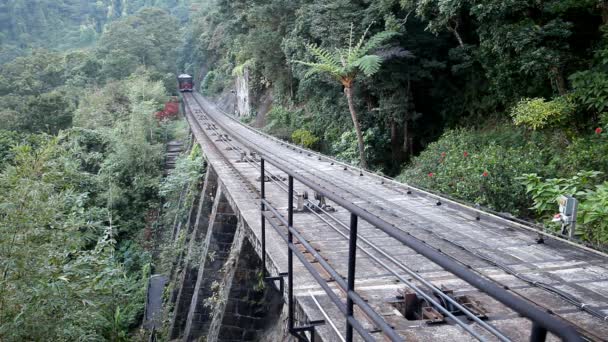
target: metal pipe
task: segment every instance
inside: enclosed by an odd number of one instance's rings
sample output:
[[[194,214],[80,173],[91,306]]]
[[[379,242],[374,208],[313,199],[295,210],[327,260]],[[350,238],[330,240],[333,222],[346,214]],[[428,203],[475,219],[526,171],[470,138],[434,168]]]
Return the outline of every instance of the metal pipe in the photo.
[[[269,156],[267,152],[263,152],[257,147],[245,140],[237,134],[233,134],[234,138],[244,145],[257,152],[276,167],[310,188],[322,194],[331,200],[380,229],[389,235],[435,263],[450,272],[524,316],[567,341],[582,341],[581,337],[571,325],[558,320],[525,300],[517,297],[487,280],[482,278],[429,246],[413,238],[409,234],[398,229],[393,225],[348,201],[334,192],[328,191],[321,185],[311,181],[299,173],[293,171],[287,166]],[[226,125],[217,121],[220,126],[226,131]]]
[[[373,259],[388,270],[404,283],[412,288],[428,301],[434,305],[443,313],[447,316],[452,318],[457,322],[459,322],[450,312],[446,310],[438,303],[424,292],[420,291],[413,283],[409,282],[373,255],[366,250],[362,248],[362,250]],[[463,309],[471,318],[479,323],[502,340],[508,342],[508,338],[496,331],[493,327],[489,326],[483,321],[479,322],[480,319]],[[316,258],[321,261],[322,266],[332,275],[344,290],[346,287],[341,276],[337,275],[333,269],[319,256]],[[474,331],[467,325],[458,323],[462,328],[473,336],[482,341],[487,340]],[[347,236],[338,230],[318,214],[313,212],[315,214],[334,229],[340,234],[347,238]],[[348,227],[331,215],[324,211],[323,211],[335,221],[339,223],[347,229]],[[288,192],[287,188],[278,183],[276,180],[272,180],[276,185],[280,187],[283,191]],[[371,247],[372,247],[380,251],[384,254],[387,254],[379,249],[362,237]],[[274,213],[282,220],[283,224],[286,224],[283,218],[275,211]],[[222,140],[232,146],[237,146],[226,140]],[[402,265],[397,264],[404,269],[409,270]],[[253,163],[248,160],[247,161],[250,165]],[[438,291],[439,295],[443,295],[444,294]],[[266,204],[272,209],[272,205]],[[217,127],[213,129],[217,131]],[[448,297],[449,302],[451,298]]]
[[[354,292],[355,284],[356,253],[357,247],[356,245],[357,241],[357,216],[351,213],[350,220],[350,232],[349,243],[348,266],[347,289],[347,293]],[[352,325],[348,321],[348,317],[354,317],[354,312],[353,301],[351,296],[347,296],[347,315],[346,338],[347,342],[352,342],[353,336],[353,329]]]
[[[267,276],[266,265],[266,245],[265,218],[263,214],[265,210],[265,206],[263,201],[265,198],[265,162],[263,158],[261,158],[260,165],[261,199],[260,203],[261,217],[261,234],[262,256],[262,274],[264,278]]]
[[[532,304],[517,297],[489,281],[484,279],[427,245],[415,239],[409,234],[398,229],[393,225],[348,201],[336,194],[309,180],[296,172],[292,172],[289,168],[267,156],[267,160],[280,170],[292,176],[305,185],[325,196],[334,202],[360,217],[376,227],[448,271],[454,274],[468,283],[491,296],[503,304],[544,327],[567,341],[582,341],[581,337],[572,326],[556,319]]]
[[[396,265],[431,289],[435,294],[441,297],[463,312],[468,317],[493,334],[502,341],[509,341],[511,340],[495,328],[482,320],[456,301],[442,292],[432,284],[402,264],[365,238],[362,235],[360,238],[368,245],[372,248],[378,251]],[[426,293],[421,290],[415,285],[407,280],[379,259],[364,248],[360,247],[362,251],[400,280],[411,288],[417,293],[435,306],[440,311],[445,315],[451,318],[462,328],[480,341],[488,340],[469,327],[467,324],[463,323]],[[350,231],[349,227],[319,206],[308,200],[309,203],[318,208],[326,215],[346,229]],[[348,239],[347,235],[340,231],[333,225],[316,212],[310,211],[337,232],[344,237]],[[287,192],[287,188],[280,184],[277,180],[273,179],[274,175],[268,171],[271,177],[271,181],[284,191]],[[243,150],[238,146],[229,142],[227,139],[223,141],[237,150]],[[255,167],[255,162],[246,161]]]
[[[547,330],[541,326],[536,323],[533,323],[530,337],[530,341],[533,342],[543,342],[546,340],[547,334]]]
[[[309,290],[309,294],[313,300],[319,310],[322,314],[325,319],[330,325],[338,337],[341,342],[345,342],[344,337],[342,336],[337,328],[331,319],[323,308],[318,301],[313,293]]]
[[[291,246],[293,243],[293,235],[290,228],[292,227],[293,223],[293,178],[290,174],[289,178],[288,203],[288,242],[289,246],[288,251],[288,318],[288,326],[290,333],[294,327],[294,315],[295,317],[293,298],[293,252]]]

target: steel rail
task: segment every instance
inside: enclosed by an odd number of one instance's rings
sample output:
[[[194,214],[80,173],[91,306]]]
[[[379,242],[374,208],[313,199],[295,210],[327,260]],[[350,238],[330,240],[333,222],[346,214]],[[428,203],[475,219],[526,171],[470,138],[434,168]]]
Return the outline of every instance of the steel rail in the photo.
[[[589,305],[584,303],[575,297],[546,283],[540,281],[536,281],[521,275],[507,266],[486,256],[474,251],[440,235],[435,231],[416,224],[417,228],[421,229],[437,238],[453,245],[488,263],[501,269],[507,273],[512,275],[536,287],[543,289],[559,296],[564,300],[569,303],[597,318],[606,321],[608,320],[608,315],[605,314]],[[411,211],[403,208],[392,209],[387,207],[385,210],[393,213],[402,215],[411,213]],[[369,196],[378,198],[382,200],[379,196],[363,188],[359,187],[360,190]],[[342,222],[336,219],[321,208],[316,206],[322,211],[348,230],[349,228]],[[457,261],[461,261],[445,253],[443,253]],[[355,196],[352,191],[346,190]],[[408,210],[405,214],[402,210]],[[479,272],[482,276],[487,277]]]
[[[227,159],[219,150],[217,147],[207,135],[204,129],[193,112],[190,104],[186,101],[185,105],[188,109],[188,111],[194,122],[201,132],[222,159],[228,165],[236,172],[238,172]],[[356,322],[349,322],[359,331],[363,331],[361,336],[367,341],[376,341],[368,334],[366,335],[365,329],[361,326],[359,322],[355,321]],[[335,298],[330,298],[336,305],[338,309],[344,313],[346,313],[346,307],[333,292],[327,295],[331,297],[333,293]],[[329,287],[322,283],[322,278],[318,278],[318,274],[312,274],[316,281],[327,291],[332,291]],[[287,236],[274,227],[277,232],[277,234],[283,238],[287,243],[288,241]],[[308,271],[312,273],[316,271],[314,268],[307,267]],[[302,336],[298,335],[296,337],[300,340],[302,340]],[[332,320],[327,321],[334,327]],[[202,110],[202,107],[197,103],[198,107]],[[222,141],[229,143],[229,141],[222,139]],[[280,184],[275,182],[276,184],[280,186]],[[265,259],[265,255],[263,255],[263,259]],[[264,190],[262,187],[262,193]],[[262,212],[263,215],[266,212]]]
[[[464,248],[462,245],[455,242],[440,235],[431,229],[423,227],[416,223],[415,226],[438,238],[466,251],[472,255],[477,257],[491,264],[500,268],[507,273],[512,275],[534,286],[548,291],[559,296],[567,302],[597,318],[601,319],[605,321],[608,320],[608,316],[595,309],[591,306],[564,292],[548,284],[538,281],[531,280],[528,278],[522,276],[507,266],[497,261],[473,251],[468,248]],[[393,209],[388,206],[386,206],[383,210],[390,212],[397,216],[411,214],[411,210],[406,209],[395,206],[397,209]],[[361,187],[357,187],[361,192],[366,194],[366,197],[374,197],[382,201],[384,200],[373,192]],[[344,181],[336,179],[334,182],[341,182],[345,189],[348,184]],[[354,196],[358,195],[349,190],[344,191],[349,192]],[[331,182],[327,179],[323,180],[327,182]],[[451,257],[448,253],[443,253],[445,254]],[[346,229],[346,225],[342,224]],[[403,212],[405,210],[408,212]],[[454,258],[455,260],[460,261]]]
[[[437,307],[437,309],[452,319],[466,331],[482,342],[487,340],[459,320],[450,312],[439,304],[435,299],[431,297],[412,283],[408,281],[364,248],[358,247],[360,249],[378,263],[419,294],[429,302]],[[433,285],[427,282],[432,287],[431,290],[445,299],[450,302],[473,320],[477,321],[480,325],[503,341],[510,341],[509,339],[480,319],[464,307],[450,297],[446,295]],[[218,128],[210,128],[218,134],[220,141],[227,144],[233,149],[237,151],[243,151],[240,147],[220,135]],[[271,172],[267,171],[271,175],[270,180],[287,193],[287,189],[279,183]],[[340,234],[348,238],[334,226],[317,213],[310,211],[320,218]],[[381,252],[384,255],[389,256],[385,252],[380,249],[366,240],[367,244]],[[256,161],[252,161],[247,158],[244,160],[250,165],[257,167]],[[412,271],[409,271],[411,275],[426,281]],[[343,223],[329,213],[324,212],[338,222]],[[333,278],[340,277],[336,274],[332,274]],[[312,201],[306,200],[311,204],[316,206]],[[359,234],[357,234],[358,237],[365,238]],[[318,256],[315,256],[317,260],[320,260]],[[397,261],[391,257],[392,261]],[[403,269],[405,266],[400,264]],[[323,209],[317,206],[321,211]]]
[[[581,341],[580,336],[572,326],[559,321],[545,312],[499,287],[495,284],[475,274],[463,266],[445,256],[429,246],[415,239],[411,235],[400,230],[394,225],[347,200],[341,196],[327,189],[322,185],[310,180],[298,172],[292,171],[290,167],[267,152],[262,152],[261,148],[252,144],[235,132],[232,132],[232,136],[243,145],[258,153],[277,168],[298,180],[305,185],[325,196],[334,202],[360,217],[397,240],[403,243],[415,251],[482,291],[487,293],[495,299],[533,321],[533,336],[540,336],[538,330],[546,329],[568,341]],[[224,131],[229,131],[223,122],[215,121]]]
[[[319,310],[322,314],[326,321],[328,321],[330,325],[340,340],[342,342],[346,342],[344,338],[326,312],[320,304],[313,293],[309,290],[308,292],[310,296]]]
[[[263,213],[270,224],[279,234],[288,245],[288,247],[298,258],[304,266],[328,295],[328,296],[342,313],[347,314],[346,306],[333,290],[329,286],[326,281],[322,278],[310,263],[306,259],[304,255],[296,248],[294,244],[289,242],[288,238],[282,233],[279,225],[273,220],[276,217],[271,216],[268,211]],[[366,329],[362,327],[358,321],[354,325],[354,327],[361,336],[367,341],[375,341],[375,340]],[[395,341],[402,341],[399,336]]]
[[[332,218],[333,219],[338,222],[343,226],[346,226],[340,221],[335,219],[334,217],[330,215]],[[492,330],[492,328],[488,329],[488,327],[483,326],[485,327],[487,331],[488,330],[492,333],[494,333]],[[330,227],[334,228],[335,229],[335,227],[333,227],[330,223]],[[234,146],[237,146],[233,144],[231,144]],[[361,189],[363,190],[361,191],[367,191],[365,190]],[[498,336],[500,339],[500,334]],[[214,129],[217,131],[217,128]],[[343,234],[339,232],[340,234],[345,235]],[[404,266],[402,265],[397,265],[400,266]],[[282,188],[280,185],[278,186]],[[328,222],[324,220],[326,223]],[[465,313],[466,315],[466,311],[464,311]],[[226,140],[223,141],[227,142]],[[318,213],[317,216],[319,216]],[[346,227],[345,227],[345,228],[349,229]],[[327,214],[326,211],[325,213]],[[441,238],[443,237],[438,237]],[[395,271],[391,272],[392,273]],[[397,275],[399,278],[398,274]],[[390,269],[389,271],[391,271]],[[477,318],[476,316],[475,318]]]
[[[335,270],[332,266],[327,263],[324,259],[306,240],[292,225],[289,225],[288,221],[284,218],[272,204],[266,200],[262,199],[263,202],[274,216],[266,215],[266,218],[275,218],[288,228],[288,229],[304,247],[332,277],[336,282],[344,291],[347,295],[347,298],[351,298],[353,300],[357,299],[359,303],[363,303],[359,306],[370,319],[383,330],[384,333],[394,341],[401,341],[402,339],[386,322],[386,321],[375,312],[368,303],[367,303],[355,292],[349,294],[347,283]]]

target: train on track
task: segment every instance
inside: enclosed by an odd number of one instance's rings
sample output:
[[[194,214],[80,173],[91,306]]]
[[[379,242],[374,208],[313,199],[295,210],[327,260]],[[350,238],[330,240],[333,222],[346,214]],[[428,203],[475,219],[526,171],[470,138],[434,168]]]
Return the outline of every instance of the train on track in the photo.
[[[178,76],[178,81],[179,91],[183,93],[184,92],[193,92],[194,85],[193,78],[193,77],[187,74],[182,74]]]

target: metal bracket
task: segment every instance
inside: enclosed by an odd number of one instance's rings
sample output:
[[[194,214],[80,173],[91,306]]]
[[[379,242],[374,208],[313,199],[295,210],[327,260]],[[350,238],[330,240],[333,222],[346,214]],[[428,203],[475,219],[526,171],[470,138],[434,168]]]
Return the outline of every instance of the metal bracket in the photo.
[[[305,326],[299,327],[295,327],[289,332],[293,335],[303,340],[307,340],[311,342],[315,342],[315,327],[318,326],[326,324],[325,320],[314,320],[316,321],[311,321]],[[307,339],[305,334],[301,334],[306,332],[310,332],[311,336],[309,340]]]
[[[280,284],[279,285],[279,290],[282,295],[284,291],[284,278],[287,277],[288,273],[286,272],[282,272],[277,276],[265,277],[264,280],[268,282],[273,282],[278,280]]]

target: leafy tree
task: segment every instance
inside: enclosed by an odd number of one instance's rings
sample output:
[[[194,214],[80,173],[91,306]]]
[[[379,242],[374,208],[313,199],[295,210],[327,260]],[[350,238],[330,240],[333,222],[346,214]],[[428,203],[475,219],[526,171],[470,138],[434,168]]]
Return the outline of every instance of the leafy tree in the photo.
[[[445,1],[439,0],[400,0],[401,6],[408,10],[414,11],[419,18],[428,23],[426,29],[435,34],[439,33],[446,30],[452,33],[457,41],[460,47],[464,47],[465,43],[459,28],[463,23],[463,15],[467,10],[470,5],[468,0],[449,0]]]
[[[58,143],[56,138],[37,149],[24,145],[15,148],[15,162],[0,173],[0,270],[0,336],[9,341],[32,340],[48,340],[112,339],[110,316],[119,308],[127,313],[120,320],[124,328],[133,324],[137,314],[142,308],[143,284],[139,284],[135,278],[128,276],[114,258],[114,247],[116,243],[111,227],[103,227],[105,209],[92,207],[87,193],[81,187],[88,175],[79,171],[78,165]],[[93,249],[84,248],[93,242]]]
[[[173,72],[172,61],[177,50],[178,42],[177,34],[179,30],[177,20],[161,9],[153,8],[146,8],[133,15],[110,24],[101,39],[97,49],[98,56],[105,61],[102,73],[104,77],[112,79],[119,79],[128,77],[140,64],[149,68],[155,68],[163,72]]]
[[[50,134],[57,134],[62,129],[70,127],[72,122],[72,114],[74,110],[74,106],[67,97],[67,94],[57,91],[52,92],[31,98],[26,104],[25,109],[25,116],[21,129],[32,132],[44,132]]]
[[[369,27],[361,37],[358,43],[353,44],[353,28],[351,25],[351,30],[348,47],[339,49],[333,52],[328,49],[317,46],[313,44],[308,44],[307,49],[319,62],[311,62],[297,61],[297,63],[310,67],[307,76],[317,73],[327,74],[342,84],[344,88],[344,93],[347,99],[351,117],[357,136],[361,167],[367,168],[367,163],[365,153],[365,146],[362,132],[353,99],[353,87],[358,76],[362,73],[364,76],[369,77],[376,73],[380,68],[383,58],[377,54],[368,54],[385,43],[391,38],[395,36],[396,32],[385,31],[372,36],[366,41],[366,37]]]

